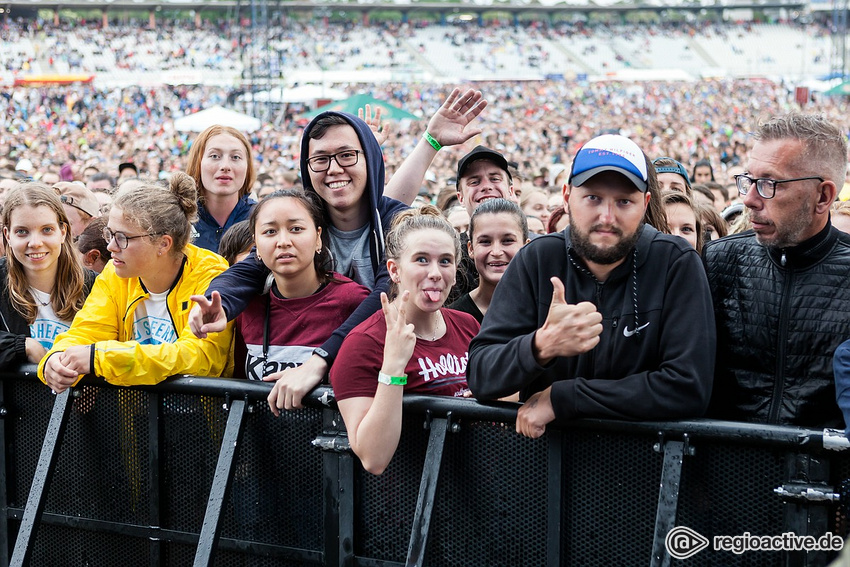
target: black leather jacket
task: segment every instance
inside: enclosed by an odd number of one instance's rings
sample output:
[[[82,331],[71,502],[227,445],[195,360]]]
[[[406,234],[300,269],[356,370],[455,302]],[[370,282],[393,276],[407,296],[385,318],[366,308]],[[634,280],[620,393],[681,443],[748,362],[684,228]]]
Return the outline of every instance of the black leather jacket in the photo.
[[[717,361],[713,397],[708,415],[723,419],[816,427],[840,427],[843,421],[835,399],[832,359],[837,346],[850,337],[850,236],[828,225],[817,235],[795,247],[782,250],[768,248],[759,244],[751,231],[709,243],[704,250],[704,258],[714,305],[717,328]]]

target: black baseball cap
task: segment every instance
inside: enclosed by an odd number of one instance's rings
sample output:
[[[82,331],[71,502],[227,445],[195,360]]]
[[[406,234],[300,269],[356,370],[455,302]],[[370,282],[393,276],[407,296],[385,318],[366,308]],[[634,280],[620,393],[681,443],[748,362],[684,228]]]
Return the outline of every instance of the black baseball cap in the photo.
[[[508,175],[509,180],[512,181],[512,177],[509,170],[508,162],[502,154],[489,148],[479,145],[459,160],[458,165],[456,184],[459,189],[459,183],[464,174],[465,169],[474,161],[483,160],[487,160],[492,162],[505,171]]]

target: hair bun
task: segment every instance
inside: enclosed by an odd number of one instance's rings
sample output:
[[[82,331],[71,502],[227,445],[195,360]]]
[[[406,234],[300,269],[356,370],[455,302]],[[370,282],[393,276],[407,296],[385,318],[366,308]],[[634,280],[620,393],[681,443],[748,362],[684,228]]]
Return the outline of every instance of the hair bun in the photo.
[[[197,187],[193,178],[184,172],[178,171],[172,173],[169,180],[169,191],[177,197],[179,206],[183,210],[190,222],[194,222],[197,217],[198,210],[197,197]]]

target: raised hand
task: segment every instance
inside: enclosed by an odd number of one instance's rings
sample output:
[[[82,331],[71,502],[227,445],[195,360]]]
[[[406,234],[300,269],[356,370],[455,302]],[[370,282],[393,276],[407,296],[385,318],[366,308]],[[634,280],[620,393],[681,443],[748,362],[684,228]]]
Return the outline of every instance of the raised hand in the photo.
[[[381,119],[382,113],[382,107],[377,106],[373,117],[370,104],[365,104],[365,115],[363,107],[358,109],[358,117],[366,122],[372,131],[379,145],[382,145],[387,139],[389,135],[390,123],[386,122],[382,123]]]
[[[488,104],[480,91],[470,89],[461,94],[460,89],[455,88],[430,120],[428,124],[427,131],[443,146],[450,146],[460,144],[481,133],[481,128],[468,128],[468,125],[478,117]]]
[[[381,294],[382,309],[385,317],[387,327],[382,370],[393,376],[399,376],[403,374],[405,368],[413,353],[416,342],[416,337],[414,331],[414,325],[406,322],[406,311],[410,295],[409,291],[404,291],[396,302],[390,304],[385,293]]]
[[[594,304],[587,302],[572,304],[566,303],[564,286],[559,278],[552,276],[553,294],[546,320],[534,337],[535,355],[539,363],[546,364],[554,358],[560,356],[575,356],[589,351],[595,347],[599,342],[602,331],[602,316],[597,310]]]
[[[189,316],[189,321],[190,329],[196,337],[202,339],[206,338],[208,333],[215,332],[221,332],[225,330],[227,322],[226,314],[221,304],[221,298],[219,292],[215,291],[211,293],[211,301],[202,295],[194,295],[189,298],[197,304],[192,307]]]

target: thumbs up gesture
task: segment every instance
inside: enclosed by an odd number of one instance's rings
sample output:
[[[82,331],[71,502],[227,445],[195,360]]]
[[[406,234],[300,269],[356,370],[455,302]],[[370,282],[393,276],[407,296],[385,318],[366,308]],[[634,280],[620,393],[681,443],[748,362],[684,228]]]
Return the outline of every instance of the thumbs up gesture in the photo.
[[[541,328],[536,332],[533,342],[535,356],[540,365],[546,365],[553,359],[560,356],[564,357],[575,356],[590,351],[599,343],[599,337],[602,331],[602,317],[593,303],[585,302],[570,304],[566,302],[564,285],[559,278],[552,276],[553,294],[546,320]]]

